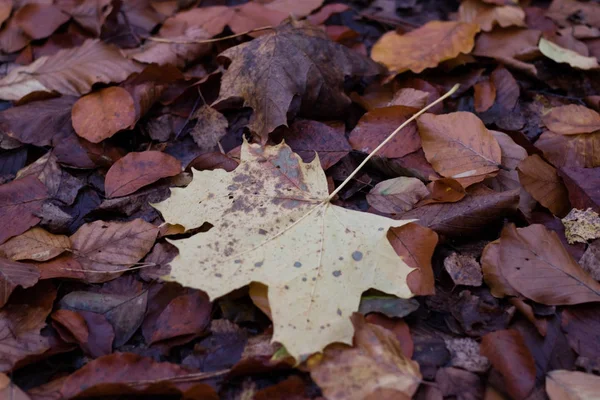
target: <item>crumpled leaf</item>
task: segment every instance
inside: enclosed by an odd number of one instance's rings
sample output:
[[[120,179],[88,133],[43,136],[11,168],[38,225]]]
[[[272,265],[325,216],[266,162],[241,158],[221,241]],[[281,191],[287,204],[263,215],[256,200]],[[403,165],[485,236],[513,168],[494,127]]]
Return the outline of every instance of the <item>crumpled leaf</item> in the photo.
[[[128,75],[136,71],[137,67],[130,61],[123,57],[117,48],[105,44],[98,40],[88,40],[80,46],[70,49],[61,50],[51,56],[43,56],[29,65],[15,68],[7,75],[0,80],[0,99],[7,100],[18,100],[34,92],[57,92],[64,95],[78,96],[90,92],[92,84],[99,83],[119,82],[126,79]]]
[[[546,391],[550,400],[592,400],[596,399],[600,390],[600,377],[596,375],[577,371],[559,370],[555,370],[548,373],[546,377]]]
[[[417,121],[425,155],[427,159],[438,173],[443,176],[453,178],[460,182],[465,188],[484,179],[491,173],[498,171],[501,160],[501,149],[496,139],[479,118],[472,113],[464,112],[457,112],[438,116],[431,114],[423,114]]]
[[[565,228],[565,234],[568,242],[571,244],[578,242],[585,243],[589,240],[600,238],[600,216],[591,209],[581,210],[574,208],[561,220]]]
[[[183,225],[187,229],[199,227],[207,221],[215,227],[184,240],[173,241],[181,253],[173,262],[170,278],[182,284],[203,290],[213,299],[252,282],[260,282],[269,286],[269,298],[274,324],[273,340],[282,343],[291,355],[297,359],[321,350],[331,342],[350,343],[353,331],[349,319],[350,314],[357,310],[362,292],[370,287],[401,297],[412,296],[405,279],[411,270],[396,254],[386,237],[389,228],[403,225],[410,221],[396,221],[335,206],[327,201],[328,191],[325,176],[316,159],[307,165],[284,144],[265,148],[243,142],[240,166],[230,174],[222,170],[194,172],[193,182],[185,189],[173,188],[171,198],[155,206],[169,223]]]
[[[374,324],[367,323],[361,315],[355,314],[351,317],[355,328],[354,348],[333,347],[326,349],[321,359],[309,360],[309,367],[312,379],[319,385],[327,399],[338,400],[361,400],[369,398],[401,399],[406,400],[410,399],[416,391],[421,381],[421,375],[418,364],[405,356],[397,339],[392,332]],[[344,370],[344,374],[339,374],[339,370]]]
[[[543,121],[547,128],[553,132],[565,135],[569,135],[589,133],[600,130],[600,114],[594,110],[580,105],[572,104],[553,108],[543,116]]]
[[[287,23],[276,28],[275,32],[263,35],[252,41],[230,48],[221,54],[231,60],[231,64],[223,75],[218,102],[232,98],[243,98],[245,105],[254,109],[248,128],[259,136],[262,142],[266,142],[269,133],[281,125],[287,125],[287,114],[294,96],[300,96],[304,107],[313,113],[330,117],[338,113],[350,104],[350,98],[342,91],[344,78],[348,76],[374,76],[382,71],[376,63],[341,45],[330,41],[322,31],[315,27],[293,23]]]
[[[475,36],[479,30],[479,25],[472,23],[449,21],[432,21],[408,33],[401,35],[393,31],[384,34],[373,47],[371,56],[374,60],[383,64],[395,75],[410,70],[418,74],[428,68],[436,67],[440,62],[457,57],[461,53],[468,53],[474,48]]]
[[[539,49],[543,55],[558,63],[566,63],[575,68],[587,70],[600,68],[600,66],[596,57],[587,57],[567,48],[562,47],[542,37],[539,43]]]

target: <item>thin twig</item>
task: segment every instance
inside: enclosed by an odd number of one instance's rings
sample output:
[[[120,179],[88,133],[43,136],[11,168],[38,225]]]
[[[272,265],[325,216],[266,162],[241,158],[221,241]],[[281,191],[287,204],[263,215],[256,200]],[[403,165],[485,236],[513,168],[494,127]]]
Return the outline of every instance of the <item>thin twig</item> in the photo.
[[[275,29],[273,26],[266,26],[262,27],[256,28],[244,32],[217,38],[198,40],[180,40],[164,38],[154,37],[146,37],[145,39],[152,41],[163,43],[180,44],[204,44],[217,42],[242,36],[252,33],[266,30]]]
[[[343,181],[341,185],[336,188],[324,201],[327,202],[331,201],[340,190],[352,180],[352,179],[370,159],[390,141],[399,132],[406,126],[435,105],[441,102],[450,96],[458,90],[460,84],[457,84],[445,94],[413,115],[392,132],[387,138],[374,149],[352,173]]]

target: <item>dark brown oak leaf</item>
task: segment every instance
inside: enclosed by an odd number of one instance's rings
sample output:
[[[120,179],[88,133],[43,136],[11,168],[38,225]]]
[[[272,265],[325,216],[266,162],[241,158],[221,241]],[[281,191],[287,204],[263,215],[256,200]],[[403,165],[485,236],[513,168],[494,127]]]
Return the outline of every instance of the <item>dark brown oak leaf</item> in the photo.
[[[344,78],[350,76],[373,76],[382,72],[382,68],[376,63],[345,47],[329,40],[323,31],[315,27],[294,22],[287,22],[276,28],[274,32],[266,34],[252,41],[236,46],[220,54],[231,60],[231,64],[223,77],[218,102],[234,98],[244,98],[244,105],[254,109],[248,128],[260,137],[262,142],[266,142],[269,133],[279,126],[287,124],[287,114],[290,109],[294,97],[299,95],[303,108],[313,116],[326,115],[330,117],[341,112],[352,101],[343,91]]]

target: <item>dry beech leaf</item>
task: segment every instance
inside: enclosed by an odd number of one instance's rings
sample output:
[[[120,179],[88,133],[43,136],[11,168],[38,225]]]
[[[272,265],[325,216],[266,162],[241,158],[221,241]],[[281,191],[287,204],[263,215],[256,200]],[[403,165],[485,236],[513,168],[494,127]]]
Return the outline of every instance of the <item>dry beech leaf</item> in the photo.
[[[322,30],[309,25],[299,26],[296,22],[282,24],[272,33],[265,34],[254,40],[228,49],[220,55],[231,60],[231,64],[223,75],[218,102],[232,98],[243,98],[246,105],[254,110],[248,127],[258,135],[263,143],[268,139],[268,134],[280,125],[287,125],[287,114],[294,96],[299,96],[309,111],[330,117],[345,109],[352,102],[343,90],[344,78],[348,76],[374,76],[382,71],[379,65],[342,45],[330,41]]]
[[[286,132],[284,136],[286,143],[291,147],[293,151],[301,156],[304,162],[311,162],[315,156],[315,151],[319,158],[323,169],[326,170],[331,167],[347,155],[352,149],[345,136],[345,128],[343,124],[327,124],[316,121],[306,120],[297,120],[290,125],[290,132]]]
[[[368,112],[362,116],[355,127],[350,134],[349,141],[353,149],[363,152],[368,153],[372,151],[397,127],[404,123],[409,116],[417,110],[403,106],[391,106],[376,109]],[[404,128],[378,152],[379,156],[390,158],[397,158],[402,157],[417,150],[421,147],[421,141],[417,130],[416,123],[412,122]]]
[[[102,27],[106,19],[113,9],[111,4],[111,0],[90,0],[92,1],[62,2],[58,2],[58,6],[72,17],[75,22],[85,29],[93,34],[97,37],[100,36]]]
[[[525,13],[522,8],[517,6],[505,5],[500,6],[496,5],[487,4],[480,0],[464,0],[459,7],[459,19],[464,22],[475,23],[479,25],[483,31],[491,31],[495,25],[505,28],[511,26],[526,26],[525,21]]]
[[[466,192],[462,185],[456,180],[452,178],[441,178],[432,181],[426,186],[430,193],[417,205],[420,206],[433,203],[457,202],[465,198]]]
[[[400,214],[413,208],[416,203],[430,193],[419,179],[407,177],[397,177],[378,183],[366,196],[367,200],[371,206],[380,212],[391,214]]]
[[[600,213],[600,167],[594,168],[562,168],[559,172],[569,192],[569,199],[572,206],[578,209],[586,209],[590,208],[599,213]]]
[[[157,151],[145,151],[143,152],[132,152],[119,159],[116,163],[112,165],[106,175],[105,186],[105,193],[108,198],[119,197],[128,195],[147,185],[155,182],[162,178],[174,176],[181,172],[181,162],[169,154]]]
[[[212,300],[254,281],[267,285],[274,326],[273,340],[282,343],[291,355],[298,359],[319,351],[332,342],[351,343],[353,330],[348,316],[358,309],[361,294],[366,289],[373,288],[404,298],[412,296],[405,277],[412,271],[396,254],[386,237],[389,228],[403,225],[410,221],[398,221],[329,204],[327,181],[317,158],[307,165],[284,144],[264,148],[243,142],[240,166],[230,173],[222,170],[194,172],[192,183],[185,189],[173,188],[171,198],[155,206],[169,223],[182,225],[189,229],[198,227],[207,222],[215,227],[186,239],[173,241],[181,254],[171,262],[172,269],[170,278],[184,285],[204,290]]]
[[[40,276],[38,269],[34,266],[29,264],[12,261],[3,257],[0,257],[0,308],[5,305],[14,289],[18,286],[25,288],[31,287],[37,283]]]
[[[468,53],[474,48],[475,36],[479,30],[479,25],[470,23],[450,21],[432,21],[406,34],[399,34],[393,31],[385,34],[377,41],[373,47],[371,54],[372,59],[385,65],[393,75],[410,70],[415,73],[419,73],[428,68],[435,67],[443,61],[455,58],[461,53]]]
[[[419,365],[405,356],[399,343],[394,333],[377,325],[367,323],[362,315],[356,313],[351,317],[355,328],[354,348],[344,348],[333,346],[325,350],[321,359],[308,361],[311,376],[323,392],[327,399],[336,400],[360,400],[370,398],[378,398],[406,400],[411,399],[418,387],[422,377],[419,370]],[[343,370],[343,374],[338,373]]]
[[[499,143],[501,151],[501,163],[504,168],[498,172],[497,176],[486,182],[495,190],[499,191],[510,190],[521,187],[517,170],[516,170],[519,163],[527,157],[527,151],[522,147],[515,143],[510,136],[502,132],[496,131],[490,131]]]
[[[412,88],[404,88],[397,91],[389,102],[388,106],[399,106],[410,107],[420,109],[426,106],[428,102],[429,97],[429,93],[425,91],[419,90]]]
[[[600,134],[596,133],[592,133],[572,135],[562,135],[549,131],[545,131],[538,139],[535,143],[535,147],[541,150],[546,158],[557,168],[568,167],[572,167],[591,168],[600,167],[600,151],[595,149],[600,149]]]
[[[431,114],[425,114],[418,118],[418,126],[426,158],[440,175],[456,179],[466,188],[470,185],[482,181],[489,174],[498,171],[501,160],[501,151],[498,142],[477,116],[468,112],[457,112],[438,116]]]
[[[543,116],[543,121],[546,127],[553,132],[565,135],[571,135],[589,133],[600,130],[600,114],[597,112],[584,106],[572,104],[553,108]]]
[[[34,214],[41,210],[42,204],[47,199],[47,190],[44,184],[39,181],[35,176],[29,176],[22,179],[15,180],[0,186],[0,221],[2,221],[2,228],[0,231],[0,244],[5,242],[9,238],[20,234],[36,224],[41,220]]]
[[[490,79],[486,78],[481,80],[474,85],[474,108],[476,112],[481,113],[486,111],[492,107],[496,99],[496,88],[493,82]]]
[[[567,189],[558,174],[555,168],[553,167],[536,154],[526,158],[519,163],[517,169],[520,182],[525,190],[536,200],[545,207],[549,209],[556,216],[563,217],[568,213],[571,208],[569,201]]]
[[[510,284],[502,274],[499,268],[500,264],[499,254],[500,248],[500,240],[498,239],[491,242],[482,251],[481,262],[483,277],[486,284],[490,287],[490,291],[493,296],[499,298],[507,296],[519,296],[519,294]]]
[[[498,270],[508,284],[522,295],[539,303],[550,305],[568,305],[600,301],[600,284],[579,266],[566,250],[555,232],[547,230],[543,225],[531,225],[525,228],[517,228],[512,223],[503,229],[499,243]]]
[[[504,379],[505,388],[512,398],[519,399],[526,399],[534,388],[536,377],[536,366],[535,361],[528,348],[521,334],[517,330],[510,330],[501,330],[490,333],[483,336],[481,344],[481,354],[489,359],[494,368],[500,372]]]
[[[11,380],[6,374],[0,373],[0,398],[10,399],[11,400],[31,400],[31,398],[11,381]]]
[[[55,257],[71,247],[70,241],[68,237],[63,235],[57,235],[50,233],[43,229],[38,227],[34,227],[24,233],[9,240],[0,246],[0,253],[4,253],[7,257],[15,261],[22,260],[46,261]]]
[[[599,376],[578,371],[555,370],[548,373],[546,377],[546,391],[550,400],[596,400],[600,391],[600,378]]]
[[[533,59],[539,55],[538,43],[541,33],[540,31],[527,29],[515,28],[507,28],[505,29],[497,29],[492,32],[485,32],[479,35],[475,44],[472,54],[478,56],[491,57],[510,67],[524,71],[532,75],[537,75],[537,70],[534,65],[524,61]]]
[[[158,233],[158,228],[140,219],[136,219],[130,222],[111,222],[97,221],[83,225],[71,236],[72,248],[76,263],[80,267],[87,282],[96,283],[113,279],[122,274],[123,270],[131,266],[145,256],[152,247]],[[112,271],[121,271],[116,274]]]
[[[69,20],[69,16],[61,11],[57,6],[50,4],[37,4],[32,2],[24,5],[17,10],[13,16],[18,25],[26,35],[35,40],[45,38],[51,35],[56,29]]]
[[[86,40],[81,46],[69,49],[64,49],[51,56],[43,56],[29,65],[15,68],[7,75],[0,80],[0,99],[7,100],[18,100],[34,92],[57,92],[64,95],[78,96],[90,92],[92,84],[99,83],[119,82],[124,80],[138,68],[130,61],[123,57],[117,48],[97,40]]]
[[[552,60],[558,63],[566,63],[575,68],[585,70],[595,69],[600,68],[600,66],[596,57],[587,57],[578,53],[575,51],[560,46],[542,37],[539,43],[539,48],[542,54]]]

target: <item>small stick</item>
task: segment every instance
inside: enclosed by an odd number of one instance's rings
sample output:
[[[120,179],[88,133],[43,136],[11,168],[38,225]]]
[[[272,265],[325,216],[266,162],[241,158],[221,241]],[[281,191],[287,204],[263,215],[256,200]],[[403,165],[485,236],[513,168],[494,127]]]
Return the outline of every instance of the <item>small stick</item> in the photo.
[[[411,122],[427,111],[430,108],[446,99],[458,90],[460,84],[455,84],[449,91],[439,98],[416,113],[408,119],[397,128],[382,142],[374,149],[352,173],[325,199],[326,202],[331,201],[340,190],[351,181],[351,180],[372,157],[382,148],[400,131]]]
[[[204,44],[217,42],[242,36],[252,33],[266,30],[275,29],[273,26],[265,26],[246,31],[241,33],[225,36],[220,38],[216,38],[200,40],[177,40],[165,38],[153,37],[146,37],[146,39],[151,41],[163,43],[182,44]]]

